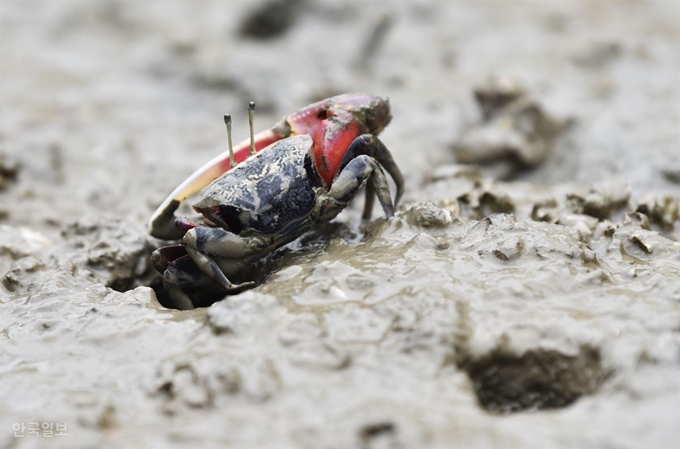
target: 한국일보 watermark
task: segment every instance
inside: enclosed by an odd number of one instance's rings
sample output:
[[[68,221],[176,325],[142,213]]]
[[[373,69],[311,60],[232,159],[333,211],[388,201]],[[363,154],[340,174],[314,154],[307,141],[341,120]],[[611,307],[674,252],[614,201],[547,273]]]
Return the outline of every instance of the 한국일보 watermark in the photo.
[[[41,422],[15,422],[12,424],[12,428],[15,438],[22,438],[28,435],[37,437],[50,438],[56,436],[60,437],[67,436],[68,426],[66,422],[59,422],[43,421]]]

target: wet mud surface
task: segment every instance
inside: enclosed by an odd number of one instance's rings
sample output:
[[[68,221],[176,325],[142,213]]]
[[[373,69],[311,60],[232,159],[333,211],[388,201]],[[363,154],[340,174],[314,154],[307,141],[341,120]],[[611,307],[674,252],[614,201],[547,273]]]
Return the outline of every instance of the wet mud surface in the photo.
[[[673,2],[510,2],[504,3],[275,1],[271,2],[201,2],[201,9],[184,2],[1,2],[0,23],[0,448],[176,447],[405,448],[425,447],[532,448],[672,448],[680,435],[680,197],[679,74],[680,7]],[[221,114],[232,112],[236,136],[247,136],[247,101],[257,101],[256,128],[261,129],[312,101],[346,91],[361,91],[390,97],[394,118],[381,137],[406,175],[406,193],[394,219],[386,220],[376,206],[373,222],[361,224],[361,197],[331,223],[307,234],[254,267],[259,287],[188,312],[167,309],[159,275],[150,267],[149,254],[164,243],[149,237],[144,226],[153,210],[180,181],[227,146]],[[67,437],[15,437],[12,423],[67,422]]]

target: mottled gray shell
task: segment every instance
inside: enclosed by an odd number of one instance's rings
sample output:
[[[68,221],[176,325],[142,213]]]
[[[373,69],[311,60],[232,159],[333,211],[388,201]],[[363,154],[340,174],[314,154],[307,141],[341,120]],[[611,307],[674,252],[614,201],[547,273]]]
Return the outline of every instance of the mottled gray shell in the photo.
[[[294,227],[307,216],[314,206],[316,199],[315,187],[322,185],[314,169],[310,153],[312,142],[310,135],[301,135],[284,139],[251,157],[217,179],[205,189],[201,199],[192,207],[218,225],[238,234],[247,230],[254,230],[267,235],[278,233],[284,229]]]

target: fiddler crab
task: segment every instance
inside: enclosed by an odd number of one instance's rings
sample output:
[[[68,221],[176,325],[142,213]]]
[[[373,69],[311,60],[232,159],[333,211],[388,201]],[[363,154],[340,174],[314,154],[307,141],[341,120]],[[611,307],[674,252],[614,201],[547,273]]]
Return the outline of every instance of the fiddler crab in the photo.
[[[227,127],[229,150],[206,163],[173,191],[154,213],[148,225],[151,236],[166,240],[181,240],[181,244],[160,247],[151,256],[156,269],[163,274],[163,282],[173,306],[179,309],[192,309],[195,305],[187,291],[216,283],[228,294],[256,286],[254,281],[232,283],[244,269],[318,225],[329,222],[340,213],[366,184],[366,195],[363,218],[369,220],[376,195],[388,220],[394,216],[394,208],[403,194],[404,179],[390,152],[377,137],[391,119],[390,105],[387,99],[365,94],[344,94],[317,102],[287,116],[270,128],[253,135],[254,102],[249,105],[250,138],[233,147],[231,139],[231,116],[225,115],[224,120]],[[204,217],[200,224],[176,216],[175,212],[181,203],[203,189],[192,208]],[[393,203],[383,168],[390,174],[396,185],[397,192]]]

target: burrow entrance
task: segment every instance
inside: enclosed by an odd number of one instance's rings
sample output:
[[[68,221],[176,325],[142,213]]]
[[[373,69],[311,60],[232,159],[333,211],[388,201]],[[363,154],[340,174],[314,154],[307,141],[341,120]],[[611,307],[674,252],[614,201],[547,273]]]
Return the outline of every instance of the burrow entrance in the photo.
[[[530,350],[520,356],[510,354],[499,349],[478,359],[464,359],[457,365],[469,375],[482,408],[494,413],[504,414],[526,410],[554,409],[568,406],[582,396],[595,393],[611,373],[602,366],[600,353],[598,349],[588,346],[581,346],[577,355],[567,355],[554,350],[542,349]]]

